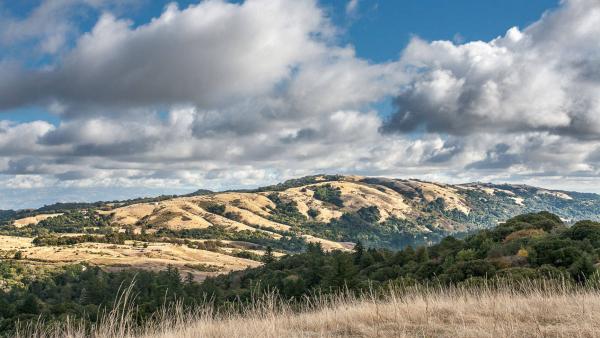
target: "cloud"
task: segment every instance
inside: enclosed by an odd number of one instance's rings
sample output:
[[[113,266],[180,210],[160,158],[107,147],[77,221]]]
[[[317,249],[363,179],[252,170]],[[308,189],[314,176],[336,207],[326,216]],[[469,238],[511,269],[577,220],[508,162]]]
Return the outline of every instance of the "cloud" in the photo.
[[[358,57],[351,45],[340,45],[336,30],[316,1],[275,0],[248,0],[239,4],[213,0],[182,8],[170,5],[157,18],[137,26],[128,19],[105,11],[89,31],[72,38],[48,65],[30,68],[9,57],[0,62],[0,106],[4,108],[41,105],[60,118],[58,123],[0,121],[0,191],[53,188],[61,192],[100,188],[127,189],[194,189],[200,187],[218,190],[274,183],[290,177],[319,173],[338,173],[409,177],[456,182],[479,180],[512,181],[584,188],[600,176],[598,91],[600,80],[596,2],[568,1],[524,30],[514,28],[493,41],[458,44],[448,41],[426,42],[415,37],[398,60],[377,64]],[[394,97],[398,110],[388,119],[372,108],[386,97]]]
[[[395,99],[397,110],[384,127],[383,131],[405,133],[419,129],[456,135],[491,132],[508,133],[519,133],[533,131],[545,131],[553,134],[596,139],[600,139],[600,100],[597,94],[600,89],[600,61],[598,57],[600,41],[600,3],[592,0],[564,1],[558,10],[546,13],[542,19],[521,31],[515,26],[504,35],[489,42],[478,41],[458,44],[448,41],[427,42],[415,37],[403,53],[402,60],[412,77]]]
[[[0,106],[5,108],[25,102],[54,100],[72,105],[121,106],[167,105],[177,103],[191,103],[207,108],[221,107],[228,102],[270,92],[276,84],[290,77],[295,67],[322,52],[326,47],[322,41],[328,33],[328,23],[314,1],[250,0],[238,5],[216,0],[203,2],[181,10],[174,4],[169,5],[161,16],[144,25],[133,27],[131,21],[106,13],[102,15],[91,31],[78,38],[74,49],[68,52],[62,61],[51,69],[25,73],[17,72],[12,76],[13,89],[0,96]]]
[[[345,9],[347,15],[351,15],[351,16],[355,15],[358,9],[359,5],[359,0],[349,0],[347,4]]]
[[[121,0],[43,0],[24,17],[14,16],[0,5],[0,46],[9,46],[13,49],[21,45],[34,44],[36,53],[47,54],[54,54],[62,50],[71,38],[75,37],[78,32],[78,26],[76,22],[80,19],[85,18],[95,10],[104,10],[108,9],[117,10],[133,6],[134,0],[125,1]]]
[[[38,139],[55,128],[52,124],[42,121],[38,121],[27,123],[23,123],[17,124],[12,122],[0,120],[0,156],[5,157],[17,156],[21,154],[38,154],[43,149],[38,143]]]

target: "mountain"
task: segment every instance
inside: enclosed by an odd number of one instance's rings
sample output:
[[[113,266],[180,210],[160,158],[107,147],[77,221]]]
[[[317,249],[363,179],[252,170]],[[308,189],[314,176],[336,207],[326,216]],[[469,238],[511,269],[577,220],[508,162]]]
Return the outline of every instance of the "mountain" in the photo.
[[[344,247],[338,243],[362,241],[374,246],[401,247],[415,241],[440,238],[448,234],[464,233],[477,229],[495,226],[500,222],[519,214],[544,210],[554,213],[568,223],[583,219],[600,220],[600,195],[551,190],[522,185],[476,183],[453,185],[414,180],[332,175],[316,175],[287,181],[280,184],[247,191],[209,192],[148,203],[138,203],[118,208],[109,208],[102,212],[114,215],[114,221],[120,224],[141,227],[176,230],[206,228],[212,226],[221,226],[236,231],[245,230],[258,232],[274,237],[290,231],[303,235],[309,241],[319,241],[327,248],[332,249]]]
[[[518,214],[541,211],[551,211],[567,223],[583,219],[600,220],[600,195],[544,189],[523,185],[476,183],[453,185],[416,180],[334,175],[315,175],[291,180],[275,185],[252,190],[217,192],[201,190],[194,194],[109,202],[56,204],[36,210],[2,212],[0,257],[11,258],[16,257],[38,264],[56,266],[67,263],[85,261],[112,269],[135,267],[157,270],[167,265],[174,265],[200,279],[220,273],[259,265],[267,247],[274,249],[275,255],[302,251],[309,242],[319,242],[325,250],[350,250],[358,240],[366,246],[399,249],[409,245],[432,244],[447,235],[463,236],[478,229],[492,227]]]

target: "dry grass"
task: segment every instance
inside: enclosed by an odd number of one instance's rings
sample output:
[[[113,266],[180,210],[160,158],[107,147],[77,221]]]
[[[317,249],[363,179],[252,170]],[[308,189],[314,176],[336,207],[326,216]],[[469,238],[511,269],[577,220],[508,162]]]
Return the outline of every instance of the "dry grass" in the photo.
[[[469,214],[471,210],[464,198],[460,195],[455,187],[448,185],[419,181],[411,181],[409,184],[420,188],[427,202],[431,202],[439,198],[444,198],[444,209],[449,211],[455,209],[467,215]]]
[[[204,306],[191,313],[184,313],[178,307],[160,314],[146,326],[137,329],[131,322],[128,315],[132,310],[128,296],[120,308],[112,311],[99,326],[92,329],[91,336],[98,337],[305,337],[593,337],[600,336],[600,293],[596,290],[571,289],[558,287],[546,288],[532,287],[518,292],[513,288],[502,288],[494,290],[483,288],[426,289],[417,288],[401,291],[390,291],[384,298],[367,295],[359,297],[345,295],[328,298],[321,297],[306,303],[299,312],[290,305],[271,295],[263,298],[244,308],[241,314],[216,314],[210,306]],[[56,337],[83,337],[83,329],[73,324],[65,324],[50,331],[34,330],[26,331],[19,336]]]
[[[267,197],[271,192],[224,192],[200,196],[182,197],[156,202],[134,204],[101,212],[107,214],[113,214],[116,224],[135,225],[141,221],[148,221],[156,227],[165,227],[171,229],[183,229],[206,228],[212,225],[228,226],[232,231],[248,230],[261,232],[275,238],[280,238],[279,234],[264,229],[269,228],[285,231],[290,231],[289,225],[276,222],[270,219],[275,204]],[[310,209],[318,210],[317,221],[328,222],[333,219],[341,217],[344,212],[353,212],[363,207],[376,206],[381,214],[381,222],[391,217],[411,220],[421,214],[420,209],[415,207],[416,200],[411,200],[405,196],[387,187],[360,182],[361,177],[346,177],[336,181],[321,182],[287,189],[277,192],[283,200],[296,202],[298,211],[307,216]],[[471,211],[457,187],[413,180],[404,182],[422,192],[425,200],[417,203],[431,202],[439,198],[444,198],[444,209],[449,210],[456,209],[466,214]],[[339,208],[315,199],[311,186],[328,184],[340,189],[344,206]],[[240,218],[236,221],[208,211],[205,207],[212,204],[220,204],[226,207],[225,211],[238,214]],[[338,249],[342,250],[346,248],[345,244],[325,239],[308,236],[307,241],[321,243],[326,250]],[[428,228],[420,227],[415,230],[428,233]],[[446,222],[448,227],[454,227],[453,222]],[[465,230],[459,227],[455,230]]]
[[[143,244],[129,241],[122,245],[89,242],[66,246],[34,246],[31,238],[7,236],[0,236],[0,257],[12,258],[17,250],[22,252],[23,257],[21,261],[50,266],[56,266],[80,263],[85,263],[102,266],[109,270],[119,270],[123,268],[132,268],[159,271],[170,265],[178,268],[183,275],[190,273],[199,281],[209,276],[260,266],[260,262],[233,256],[225,253],[190,248],[186,246],[168,243],[151,242]],[[197,264],[204,264],[219,267],[219,272],[214,272],[199,271],[188,267]],[[254,251],[258,254],[262,254],[262,251]],[[73,234],[62,234],[66,236]]]
[[[13,221],[13,225],[16,227],[23,227],[30,224],[37,224],[42,221],[47,219],[50,218],[62,215],[64,213],[56,213],[52,214],[42,214],[34,216],[27,217],[19,219]]]
[[[141,221],[147,221],[154,225],[154,228],[161,227],[172,229],[186,229],[205,228],[215,225],[228,227],[233,231],[257,231],[276,239],[282,237],[276,232],[265,230],[269,228],[285,231],[290,231],[289,225],[276,222],[270,219],[275,204],[267,196],[273,192],[225,192],[199,196],[181,197],[155,202],[134,204],[100,212],[106,214],[114,214],[115,223],[134,226]],[[363,207],[374,206],[378,208],[382,222],[391,217],[412,220],[421,213],[412,200],[389,188],[379,185],[373,185],[360,182],[362,178],[349,176],[337,181],[320,182],[292,188],[277,192],[283,200],[296,202],[298,211],[307,217],[310,209],[318,210],[317,221],[327,222],[342,216],[344,212],[354,212]],[[412,180],[405,183],[423,192],[425,201],[430,203],[438,198],[444,198],[444,209],[449,210],[456,209],[466,214],[471,211],[458,189],[452,186]],[[314,192],[310,187],[326,184],[340,189],[344,206],[340,208],[313,198]],[[321,243],[325,250],[347,250],[346,244],[326,239],[305,235],[307,241]],[[209,212],[206,205],[220,204],[226,207],[225,211],[238,214],[240,219],[234,220]],[[430,230],[419,225],[415,230],[425,233]],[[446,222],[446,227],[454,227],[453,222]],[[448,230],[465,230],[461,228],[448,228]]]

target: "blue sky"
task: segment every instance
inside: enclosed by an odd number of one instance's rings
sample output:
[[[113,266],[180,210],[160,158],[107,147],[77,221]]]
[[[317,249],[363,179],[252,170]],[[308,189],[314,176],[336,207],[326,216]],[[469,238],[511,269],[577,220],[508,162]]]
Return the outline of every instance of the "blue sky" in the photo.
[[[538,20],[545,11],[558,6],[559,0],[538,0],[530,1],[508,0],[499,1],[485,0],[458,0],[454,1],[436,0],[359,0],[356,13],[350,16],[346,11],[348,0],[320,0],[320,4],[345,33],[342,40],[354,45],[359,56],[378,62],[395,59],[406,45],[413,34],[428,40],[452,40],[460,35],[465,41],[476,40],[489,40],[505,33],[507,29],[513,26],[524,27]],[[142,0],[128,8],[123,15],[132,20],[137,25],[144,24],[161,14],[165,6],[174,1],[155,0]],[[26,18],[42,1],[25,0],[23,1],[0,1],[1,9],[15,17]],[[78,14],[77,21],[82,31],[88,30],[94,25],[99,13],[86,10]],[[181,8],[198,3],[198,1],[175,1]],[[237,3],[242,1],[231,1]]]
[[[600,111],[598,65],[600,38],[600,3],[594,0],[479,1],[405,0],[315,0],[179,1],[176,7],[169,1],[131,0],[50,0],[0,1],[0,192],[0,209],[36,206],[62,199],[113,199],[136,194],[250,187],[320,172],[420,178],[453,183],[475,181],[522,183],[563,189],[600,192]]]
[[[352,44],[355,48],[358,56],[374,62],[384,62],[396,59],[410,40],[415,35],[427,40],[460,40],[464,41],[479,40],[487,41],[504,34],[509,27],[515,26],[524,27],[539,19],[544,12],[557,6],[558,0],[546,0],[524,1],[515,0],[493,1],[463,0],[454,1],[434,0],[408,0],[360,1],[355,13],[347,13],[348,0],[321,0],[320,4],[342,31],[340,38],[344,43]],[[122,14],[138,25],[145,24],[153,18],[160,15],[166,5],[173,2],[161,0],[152,1],[146,0],[133,5]],[[4,118],[20,122],[41,119],[57,124],[59,119],[41,107],[30,106],[4,112]],[[15,1],[0,2],[4,10],[17,17],[25,18],[39,5],[41,1]],[[85,10],[77,16],[77,23],[81,31],[88,31],[93,27],[100,13]],[[384,115],[391,109],[389,100],[385,101],[375,106]],[[34,63],[47,63],[51,58],[47,56],[36,56],[30,60]],[[182,9],[199,1],[175,1]],[[242,1],[231,1],[237,3]]]
[[[416,35],[427,40],[453,40],[461,37],[463,41],[482,40],[487,41],[504,34],[508,28],[515,26],[524,27],[539,19],[545,11],[557,6],[558,0],[536,0],[532,1],[506,0],[501,1],[463,0],[452,1],[436,0],[389,0],[385,1],[361,1],[355,18],[348,18],[345,12],[346,1],[326,1],[323,5],[332,7],[333,17],[348,25],[347,41],[355,46],[359,56],[378,62],[388,61],[397,58],[408,42],[411,36]]]

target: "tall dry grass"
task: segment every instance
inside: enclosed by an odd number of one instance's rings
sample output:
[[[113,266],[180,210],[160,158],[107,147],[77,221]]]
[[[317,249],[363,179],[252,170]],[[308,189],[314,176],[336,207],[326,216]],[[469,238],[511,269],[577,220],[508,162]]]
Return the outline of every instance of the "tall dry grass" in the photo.
[[[135,325],[131,315],[135,310],[130,296],[131,288],[121,296],[120,305],[105,315],[98,325],[86,328],[79,322],[66,322],[48,328],[40,323],[25,328],[18,333],[19,337],[163,337],[387,337],[600,337],[600,291],[595,288],[586,288],[555,282],[549,283],[541,281],[490,287],[486,286],[460,287],[432,287],[422,286],[394,288],[383,294],[368,293],[358,296],[347,293],[330,296],[308,297],[299,310],[297,305],[281,300],[274,292],[259,298],[250,304],[244,305],[240,311],[229,311],[217,313],[209,303],[190,312],[183,311],[181,306],[166,308],[142,327]]]

